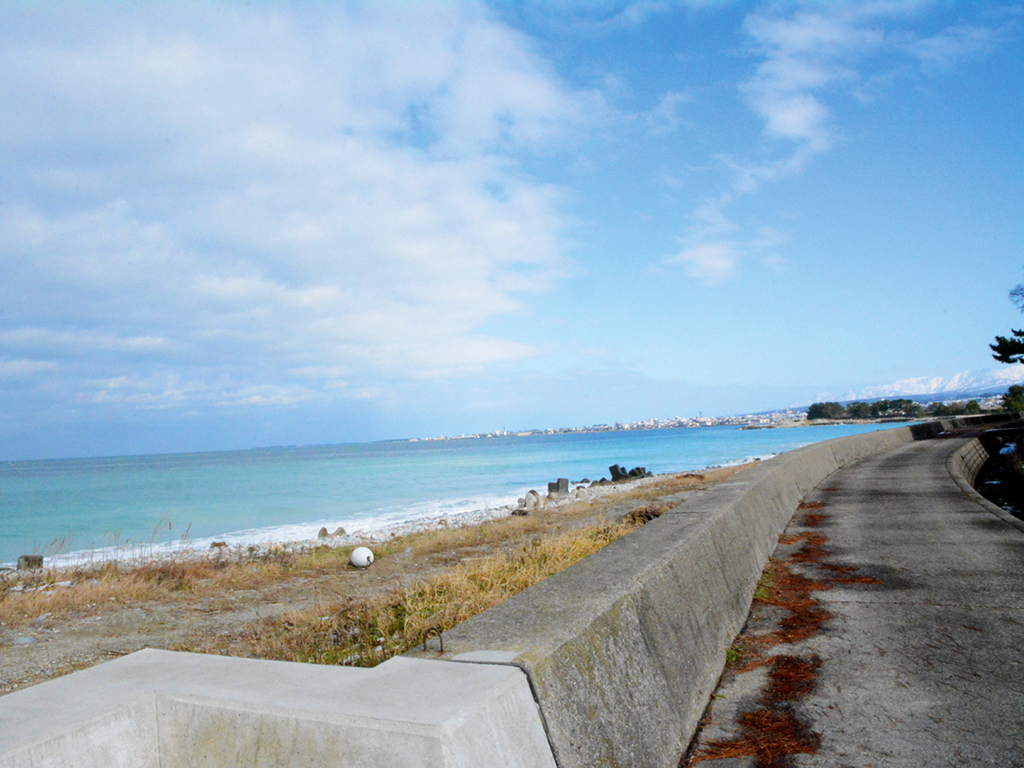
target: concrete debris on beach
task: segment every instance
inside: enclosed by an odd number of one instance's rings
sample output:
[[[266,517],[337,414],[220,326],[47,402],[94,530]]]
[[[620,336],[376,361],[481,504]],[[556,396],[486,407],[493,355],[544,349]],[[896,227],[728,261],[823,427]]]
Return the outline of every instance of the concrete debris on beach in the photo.
[[[218,539],[206,544],[185,545],[166,550],[154,550],[143,547],[133,547],[120,552],[96,553],[85,565],[97,565],[107,560],[113,560],[130,567],[146,563],[188,559],[209,559],[238,558],[241,554],[254,559],[277,553],[301,553],[317,547],[345,548],[379,543],[419,533],[475,525],[512,516],[521,516],[535,510],[556,508],[580,500],[597,500],[619,491],[624,481],[638,488],[657,477],[641,466],[628,471],[616,464],[609,467],[613,481],[602,478],[587,485],[588,480],[574,481],[570,491],[570,481],[564,477],[548,483],[548,494],[542,495],[533,489],[515,503],[448,514],[438,517],[422,517],[367,530],[348,531],[340,525],[331,533],[325,525],[312,537],[285,541],[232,544]],[[26,555],[19,559],[18,570],[44,568],[43,555]],[[74,567],[80,563],[65,564],[62,557],[55,557],[45,565],[54,568]],[[16,575],[12,570],[0,573],[0,577]]]
[[[586,486],[579,484],[570,491],[569,480],[564,477],[548,484],[548,494],[542,495],[533,489],[514,504],[447,514],[441,517],[423,518],[405,521],[367,531],[354,530],[350,533],[340,527],[328,534],[326,527],[321,528],[316,539],[254,544],[205,550],[184,550],[185,555],[201,557],[223,557],[241,548],[254,557],[278,551],[301,552],[313,547],[329,546],[341,548],[379,543],[422,532],[475,525],[516,515],[536,509],[553,509],[579,500],[597,500],[621,492],[623,481],[628,481],[630,487],[641,487],[657,480],[656,476],[640,466],[627,472],[617,464],[612,467],[620,470],[617,480],[613,471],[613,482],[602,479]],[[180,551],[159,556],[169,558],[180,557],[184,552]]]

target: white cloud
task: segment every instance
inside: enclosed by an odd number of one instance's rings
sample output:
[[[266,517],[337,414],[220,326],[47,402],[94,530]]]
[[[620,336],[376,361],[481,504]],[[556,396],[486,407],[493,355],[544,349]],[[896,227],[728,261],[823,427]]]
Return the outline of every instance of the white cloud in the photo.
[[[990,27],[960,23],[945,27],[929,37],[902,28],[900,23],[914,18],[931,3],[916,0],[905,2],[869,2],[822,4],[806,3],[791,9],[774,7],[748,15],[744,25],[756,55],[764,59],[741,89],[751,107],[765,122],[765,133],[770,137],[798,143],[797,154],[813,155],[830,149],[835,137],[827,102],[843,92],[862,98],[893,78],[893,68],[900,64],[875,55],[909,54],[920,62],[923,69],[932,70],[950,67],[962,60],[990,50],[1009,27]],[[800,170],[803,163],[790,163],[791,169]]]
[[[717,211],[710,205],[702,209],[705,220],[703,224],[691,228],[690,237],[682,242],[684,246],[680,253],[664,258],[660,263],[662,267],[682,266],[689,276],[711,285],[733,278],[738,272],[742,263],[756,258],[767,268],[777,271],[785,266],[787,260],[774,251],[789,241],[789,236],[773,227],[761,227],[752,236],[745,238],[724,239],[720,236],[735,228],[729,221],[717,215]]]
[[[806,93],[776,93],[755,98],[755,103],[766,119],[766,131],[775,137],[797,141],[806,141],[819,150],[827,149],[829,143],[825,126],[828,116],[828,111],[813,95]]]
[[[709,242],[688,247],[679,253],[663,260],[663,264],[668,265],[679,264],[684,266],[691,277],[702,280],[708,284],[718,283],[733,276],[737,267],[738,257],[735,244],[726,242]]]
[[[4,38],[0,60],[1,141],[9,157],[0,225],[0,255],[9,266],[0,279],[8,303],[0,311],[0,356],[13,348],[45,365],[75,358],[86,398],[149,407],[193,401],[259,404],[297,403],[330,392],[367,397],[385,378],[453,374],[535,354],[530,345],[481,333],[489,319],[517,311],[526,296],[547,290],[563,275],[561,190],[521,173],[517,156],[557,151],[604,108],[596,95],[571,91],[536,52],[530,41],[477,4],[373,4],[323,8],[190,8],[189,14],[169,14],[166,7],[39,6],[44,22]],[[175,366],[173,381],[160,367]]]
[[[749,53],[758,61],[751,76],[737,86],[741,98],[763,123],[764,146],[744,157],[722,154],[716,157],[729,172],[727,189],[707,199],[692,213],[692,222],[682,240],[688,246],[680,255],[661,262],[687,264],[689,275],[706,280],[724,280],[737,274],[746,254],[767,249],[759,234],[743,235],[743,227],[731,218],[727,211],[739,198],[760,192],[763,186],[802,173],[813,159],[834,147],[843,130],[834,124],[834,103],[848,97],[865,103],[890,85],[908,54],[919,62],[923,70],[938,70],[990,49],[1010,27],[988,27],[958,23],[927,37],[900,26],[932,5],[922,0],[891,2],[766,4],[750,13],[742,24],[750,43]],[[762,254],[762,263],[775,268],[785,262],[781,254]]]
[[[846,3],[830,6],[810,6],[823,9],[817,12],[797,9],[788,16],[771,13],[755,13],[747,17],[744,24],[745,30],[778,61],[790,57],[808,56],[820,60],[834,59],[846,55],[851,49],[866,52],[881,43],[882,35],[878,29],[866,26],[862,22],[878,14],[879,7],[870,3]],[[802,74],[795,79],[804,85],[821,83],[821,75],[814,75],[809,83]]]
[[[654,108],[643,115],[644,122],[652,134],[662,134],[674,132],[682,125],[683,121],[679,114],[680,106],[691,101],[691,95],[681,92],[670,91],[663,94]]]
[[[998,37],[997,31],[991,28],[960,24],[944,30],[937,34],[912,41],[908,46],[908,50],[917,57],[925,70],[938,70],[950,68],[963,60],[988,51],[992,48]]]
[[[699,8],[726,3],[730,0],[625,0],[590,0],[584,3],[568,3],[563,0],[527,0],[522,4],[522,11],[534,23],[554,28],[561,34],[585,35],[595,37],[602,37],[619,31],[640,29],[652,18],[680,8]]]
[[[789,15],[755,12],[746,19],[744,26],[758,55],[765,58],[752,77],[740,88],[753,110],[765,121],[765,132],[769,137],[795,142],[804,153],[818,154],[831,146],[830,111],[817,93],[827,93],[838,83],[856,82],[858,77],[853,65],[857,59],[868,55],[882,43],[884,38],[881,32],[867,23],[854,6],[836,5],[814,12],[799,10]]]
[[[186,381],[176,373],[156,373],[149,375],[134,374],[87,382],[77,397],[81,402],[103,406],[128,406],[136,408],[161,410],[204,404],[220,408],[241,408],[255,406],[293,406],[299,404],[327,400],[321,391],[297,384],[270,384],[239,381],[220,375],[215,381],[203,382],[190,378]]]
[[[149,336],[123,337],[90,331],[65,330],[31,327],[24,327],[16,330],[0,332],[0,344],[5,348],[27,348],[41,351],[48,350],[58,350],[64,355],[87,354],[100,351],[131,352],[158,351],[166,347],[166,342],[163,338]]]
[[[30,377],[40,373],[52,371],[57,368],[56,362],[27,359],[18,359],[16,360],[0,360],[0,381],[19,379]]]

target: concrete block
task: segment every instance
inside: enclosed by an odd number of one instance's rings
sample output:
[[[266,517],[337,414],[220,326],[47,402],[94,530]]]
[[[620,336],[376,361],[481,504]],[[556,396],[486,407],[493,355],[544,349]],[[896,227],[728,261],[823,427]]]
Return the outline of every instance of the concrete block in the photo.
[[[74,721],[62,716],[62,711],[69,702],[65,698],[38,702],[26,711],[30,718],[15,725],[6,721],[4,709],[0,708],[0,764],[14,768],[60,768],[64,766],[79,768],[160,768],[155,697],[152,692],[139,693],[128,690],[129,702],[110,706],[100,702],[81,719]],[[1,706],[14,693],[0,699]]]
[[[557,499],[566,497],[570,494],[569,487],[569,480],[566,478],[560,478],[553,482],[548,482],[548,493],[549,497]]]
[[[487,766],[555,767],[537,707],[524,673],[513,667],[482,664],[457,665],[401,657],[367,670],[147,650],[0,698],[0,765],[11,768],[100,768],[171,765],[175,768],[245,766],[285,768],[314,765],[335,768],[371,765],[460,768]]]
[[[43,568],[44,563],[44,559],[42,555],[22,555],[18,557],[17,566],[17,570],[26,570],[39,569]]]

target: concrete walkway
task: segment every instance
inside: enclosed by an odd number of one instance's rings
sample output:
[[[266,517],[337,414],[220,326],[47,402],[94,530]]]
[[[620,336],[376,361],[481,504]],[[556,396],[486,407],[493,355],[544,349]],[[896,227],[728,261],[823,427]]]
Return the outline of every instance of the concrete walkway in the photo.
[[[807,499],[819,514],[812,529],[826,536],[827,564],[852,567],[865,583],[833,583],[832,589],[811,593],[832,616],[815,636],[794,645],[777,647],[772,653],[821,658],[814,690],[791,706],[797,717],[821,739],[815,754],[792,754],[774,766],[1024,766],[1024,531],[1006,523],[960,491],[945,468],[946,457],[965,441],[952,439],[921,441],[863,459],[829,476]],[[702,738],[729,736],[724,719],[738,715],[757,698],[733,679]],[[807,537],[809,517],[798,512],[788,530],[790,542]],[[758,765],[753,758],[703,760],[701,768]],[[790,569],[816,578],[823,571],[795,562]]]

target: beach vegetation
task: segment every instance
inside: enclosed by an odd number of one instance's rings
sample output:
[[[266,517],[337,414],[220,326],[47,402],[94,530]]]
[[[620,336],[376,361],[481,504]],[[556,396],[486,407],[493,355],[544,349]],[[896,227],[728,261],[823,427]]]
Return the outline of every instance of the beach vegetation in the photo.
[[[417,533],[391,542],[393,551],[433,558],[450,566],[437,573],[405,583],[398,582],[366,599],[338,596],[310,608],[254,622],[233,637],[209,638],[201,644],[194,643],[180,649],[256,658],[354,666],[373,666],[422,644],[428,636],[448,629],[494,606],[593,553],[618,538],[660,516],[676,505],[674,494],[700,489],[742,470],[739,466],[660,476],[653,482],[616,491],[614,501],[584,498],[553,511],[550,518],[541,515],[515,516],[477,525]]]
[[[745,469],[743,465],[657,476],[638,483],[580,492],[578,499],[531,512],[468,525],[435,521],[429,529],[375,541],[356,540],[211,548],[158,557],[144,555],[127,560],[86,563],[77,566],[0,572],[0,638],[23,635],[34,640],[27,648],[48,648],[51,641],[68,655],[37,671],[23,670],[0,680],[4,693],[144,647],[248,657],[368,666],[399,654],[518,593],[681,504],[689,492],[704,489]],[[377,557],[370,568],[358,569],[348,563],[353,547],[369,543]]]
[[[235,591],[260,589],[287,579],[330,574],[349,569],[348,557],[357,543],[342,547],[323,544],[295,548],[280,545],[217,548],[204,554],[186,551],[163,558],[111,560],[66,567],[10,572],[0,579],[0,622],[15,624],[48,614],[56,616],[152,601],[174,600],[184,595],[199,598]],[[400,552],[444,562],[458,562],[495,549],[513,549],[529,538],[595,525],[597,518],[617,518],[633,512],[648,521],[673,505],[662,500],[668,495],[701,489],[740,470],[740,466],[701,472],[686,472],[660,476],[651,482],[616,489],[614,500],[585,497],[547,513],[505,517],[475,525],[442,527],[370,544],[378,559]]]
[[[397,585],[367,600],[340,599],[336,602],[255,622],[244,629],[240,641],[232,644],[230,653],[255,658],[335,665],[371,667],[422,644],[425,640],[501,603],[538,582],[586,557],[644,523],[627,520],[612,524],[599,524],[547,538],[535,537],[514,549],[464,561],[448,570],[406,586]],[[216,645],[198,650],[218,653]]]
[[[297,551],[279,547],[222,550],[212,557],[197,557],[186,554],[138,563],[111,561],[62,569],[42,569],[19,572],[0,580],[0,623],[17,626],[42,616],[66,616],[78,613],[94,613],[149,601],[168,602],[191,596],[199,598],[247,590],[257,590],[286,579],[329,573],[347,567],[352,547],[317,546]],[[394,548],[394,542],[375,545],[379,554],[388,555]]]

